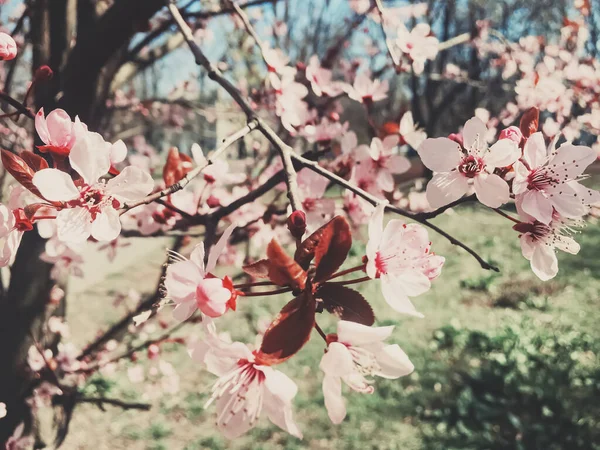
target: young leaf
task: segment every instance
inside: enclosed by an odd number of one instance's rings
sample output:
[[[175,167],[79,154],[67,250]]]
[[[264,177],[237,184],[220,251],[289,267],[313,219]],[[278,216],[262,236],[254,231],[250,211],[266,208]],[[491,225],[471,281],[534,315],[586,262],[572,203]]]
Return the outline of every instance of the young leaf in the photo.
[[[523,136],[527,138],[537,131],[539,124],[539,109],[536,107],[531,107],[523,113],[521,118],[519,127]]]
[[[169,186],[181,180],[192,168],[191,158],[184,154],[180,154],[176,147],[172,147],[169,151],[165,165],[163,168],[163,179],[166,185]]]
[[[49,167],[46,160],[40,156],[30,151],[25,150],[20,153],[20,156],[31,169],[35,172]]]
[[[295,289],[304,290],[307,277],[307,274],[294,259],[287,255],[278,242],[274,238],[269,244],[267,248],[267,254],[269,265],[268,274],[269,280],[280,286],[289,286]]]
[[[316,250],[320,242],[323,240],[330,242],[332,237],[332,233],[336,230],[342,230],[346,229],[349,236],[349,227],[345,218],[341,216],[336,216],[330,221],[315,231],[309,237],[303,241],[296,251],[294,257],[300,266],[307,270],[315,255]]]
[[[369,326],[373,325],[375,318],[372,308],[365,298],[358,292],[342,285],[329,283],[324,283],[316,293],[316,297],[322,299],[326,310],[343,320],[350,321]]]
[[[4,168],[24,187],[34,194],[41,198],[43,198],[41,194],[31,181],[35,173],[35,172],[20,156],[3,149],[1,152],[1,158]]]
[[[265,332],[257,359],[261,360],[270,365],[280,363],[288,359],[298,352],[308,340],[315,322],[315,311],[316,301],[310,292],[306,291],[288,303],[280,312]]]
[[[242,267],[242,270],[249,275],[255,278],[269,278],[269,272],[271,265],[268,259],[262,259],[250,264]]]
[[[350,229],[348,223],[345,218],[341,216],[337,216],[329,222],[322,235],[315,249],[315,262],[316,270],[314,278],[314,282],[324,281],[338,269],[344,263],[352,244],[352,239]]]

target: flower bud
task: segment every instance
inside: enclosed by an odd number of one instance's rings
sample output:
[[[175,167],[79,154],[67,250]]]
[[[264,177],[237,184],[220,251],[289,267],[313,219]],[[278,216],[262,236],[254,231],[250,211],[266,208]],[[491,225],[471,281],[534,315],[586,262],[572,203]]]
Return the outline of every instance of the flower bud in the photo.
[[[304,212],[300,210],[296,210],[290,215],[287,220],[287,226],[290,232],[294,238],[299,239],[302,237],[306,230],[306,216]]]
[[[509,139],[513,141],[518,145],[521,141],[523,137],[523,135],[521,131],[518,127],[514,126],[509,127],[502,130],[499,136],[499,139]]]
[[[11,60],[15,58],[17,54],[17,47],[15,42],[13,38],[9,35],[3,32],[0,32],[0,60]]]
[[[34,78],[36,82],[45,82],[49,80],[53,77],[53,73],[52,69],[48,66],[46,65],[42,65],[36,70]]]
[[[462,148],[463,144],[463,139],[462,135],[454,133],[450,134],[447,138],[458,143]]]

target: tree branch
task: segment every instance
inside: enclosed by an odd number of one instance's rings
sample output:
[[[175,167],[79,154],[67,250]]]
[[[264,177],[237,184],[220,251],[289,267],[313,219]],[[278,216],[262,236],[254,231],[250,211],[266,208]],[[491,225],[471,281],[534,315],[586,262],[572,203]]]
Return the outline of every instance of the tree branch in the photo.
[[[151,409],[151,405],[146,403],[132,403],[123,401],[118,399],[102,397],[77,397],[76,401],[79,403],[90,403],[94,404],[100,408],[100,409],[104,410],[103,406],[107,404],[119,407],[123,409],[134,409],[143,410],[147,411]]]

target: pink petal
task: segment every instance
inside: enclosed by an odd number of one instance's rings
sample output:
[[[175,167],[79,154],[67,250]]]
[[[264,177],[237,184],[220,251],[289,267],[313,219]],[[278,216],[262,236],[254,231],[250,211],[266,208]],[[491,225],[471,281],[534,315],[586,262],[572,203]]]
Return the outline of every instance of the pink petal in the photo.
[[[321,359],[319,367],[324,372],[326,376],[342,377],[350,373],[354,370],[354,362],[351,353],[345,345],[339,342],[332,342],[328,347],[326,352]]]
[[[522,197],[520,204],[520,206],[525,213],[530,215],[539,221],[545,224],[549,224],[552,219],[553,210],[552,203],[541,191],[527,191]]]
[[[58,239],[64,242],[81,243],[88,239],[91,233],[92,222],[90,213],[84,208],[77,207],[75,208],[64,209],[58,212],[56,222]]]
[[[498,141],[490,147],[488,152],[484,156],[484,160],[489,167],[505,167],[509,166],[518,160],[521,155],[521,151],[516,143],[509,139],[503,139]]]
[[[414,367],[406,353],[396,344],[384,346],[384,349],[376,354],[376,359],[380,368],[378,371],[377,375],[384,378],[393,379],[408,375],[414,371]]]
[[[267,390],[274,396],[285,402],[291,402],[296,395],[298,390],[296,383],[293,380],[283,373],[270,367],[265,367],[263,370],[265,377],[264,383]]]
[[[106,192],[120,201],[125,202],[139,200],[147,195],[154,188],[154,182],[151,176],[146,172],[134,166],[127,166],[122,170],[120,174],[107,182],[106,188]]]
[[[426,192],[426,196],[429,203],[432,208],[438,208],[446,205],[460,198],[467,193],[469,188],[467,178],[463,176],[457,171],[441,173],[435,173],[427,185]]]
[[[335,424],[340,424],[344,419],[346,415],[346,411],[345,402],[342,395],[342,390],[341,379],[338,377],[330,376],[326,375],[323,380],[322,388],[324,397],[324,401],[330,420]]]
[[[495,174],[481,174],[475,178],[474,181],[475,192],[479,201],[490,208],[497,208],[509,201],[510,197],[509,187],[505,180]]]
[[[243,413],[243,410],[236,414],[232,415],[230,411],[231,407],[239,397],[239,391],[232,392],[229,388],[216,400],[217,420],[217,424],[218,428],[225,437],[229,439],[235,439],[242,435],[252,428],[254,425],[249,414]],[[249,396],[254,402],[259,400],[255,398],[256,392],[245,392],[247,398],[241,401],[247,402]],[[254,386],[252,390],[261,388]]]
[[[164,284],[167,292],[167,296],[177,303],[183,303],[195,298],[197,285],[203,279],[198,267],[192,261],[180,261],[168,266],[167,269]]]
[[[35,120],[35,127],[38,134],[41,140],[46,144],[50,144],[50,138],[46,121],[43,108],[40,108],[36,115]]]
[[[374,327],[368,326],[354,322],[340,320],[337,325],[338,342],[354,346],[361,346],[369,344],[381,342],[390,337],[394,329],[394,326]]]
[[[542,132],[536,132],[528,138],[525,144],[523,154],[523,158],[528,164],[530,169],[534,169],[542,165],[546,162],[547,152]]]
[[[411,166],[410,161],[405,156],[399,155],[392,155],[388,160],[386,164],[386,168],[393,174],[399,174],[407,172]]]
[[[473,117],[466,122],[462,131],[464,147],[469,153],[481,153],[487,146],[485,139],[487,132],[487,127],[479,118]]]
[[[217,243],[212,247],[209,253],[207,264],[205,270],[209,274],[215,267],[218,259],[221,254],[225,248],[230,237],[236,227],[236,224],[231,224],[223,233],[221,237]]]
[[[49,136],[50,144],[62,147],[67,146],[70,144],[72,137],[72,122],[70,117],[63,109],[56,109],[51,111],[46,118],[46,123]]]
[[[119,140],[113,144],[110,148],[110,161],[112,165],[122,162],[126,158],[127,154],[127,148],[125,144],[122,140]]]
[[[187,301],[176,305],[172,312],[172,315],[175,320],[179,322],[182,322],[186,320],[196,311],[197,307],[195,301]]]
[[[552,189],[549,200],[557,211],[564,217],[573,218],[577,218],[583,216],[588,210],[587,206],[583,203],[583,199],[578,191],[568,184],[563,184]]]
[[[227,303],[231,296],[231,292],[227,289],[223,287],[223,281],[218,278],[201,279],[196,288],[196,298],[198,307],[203,313],[212,318],[219,317],[227,311]]]
[[[92,224],[91,231],[91,235],[97,240],[101,242],[106,241],[111,241],[117,238],[121,231],[121,225],[118,211],[111,207],[106,207],[98,214]]]
[[[598,155],[593,149],[585,146],[577,146],[570,144],[563,145],[557,150],[556,154],[551,160],[548,165],[549,168],[553,168],[556,172],[559,178],[563,178],[574,179],[582,174],[588,166],[596,160]]]
[[[201,274],[203,278],[205,274],[204,265],[205,251],[203,242],[196,245],[190,255],[190,259],[199,269],[200,274]]]
[[[435,172],[448,172],[457,167],[461,160],[462,156],[460,145],[456,142],[447,138],[430,138],[425,140],[417,150],[418,153],[424,165],[431,170]]]
[[[33,177],[32,182],[37,189],[39,190],[43,197],[50,201],[67,201],[75,199],[79,197],[79,191],[68,174],[57,169],[43,169],[35,173]]]
[[[534,274],[543,281],[546,281],[555,277],[558,272],[558,261],[553,247],[541,244],[536,246],[533,253],[530,264]]]
[[[96,133],[83,131],[78,133],[76,141],[69,154],[69,160],[72,166],[82,177],[88,185],[92,185],[96,183],[99,178],[107,173],[110,167],[110,160],[106,142]]]
[[[421,318],[425,317],[416,310],[405,291],[405,287],[404,282],[409,280],[401,279],[387,275],[381,275],[381,286],[383,295],[386,301],[392,308],[398,312]],[[421,275],[426,279],[424,275],[417,272],[411,272],[417,276]]]

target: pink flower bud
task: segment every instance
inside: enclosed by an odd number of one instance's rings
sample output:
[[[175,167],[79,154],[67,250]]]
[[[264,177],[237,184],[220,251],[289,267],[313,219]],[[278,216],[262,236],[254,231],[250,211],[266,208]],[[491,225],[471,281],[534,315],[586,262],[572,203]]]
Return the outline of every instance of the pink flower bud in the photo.
[[[515,126],[511,126],[502,130],[499,136],[499,139],[509,139],[513,141],[518,145],[521,141],[523,137],[521,130],[517,127]]]
[[[453,133],[448,136],[449,139],[458,143],[462,148],[463,144],[463,139],[462,135],[454,133]]]
[[[290,232],[294,238],[299,239],[302,237],[306,230],[306,216],[303,211],[297,210],[290,215],[287,220],[287,226]]]
[[[15,42],[13,38],[9,35],[3,32],[0,32],[0,60],[11,60],[15,58],[17,54],[17,47]]]
[[[45,82],[49,80],[53,77],[53,73],[52,69],[48,66],[46,65],[42,65],[36,70],[34,78],[36,82]]]

